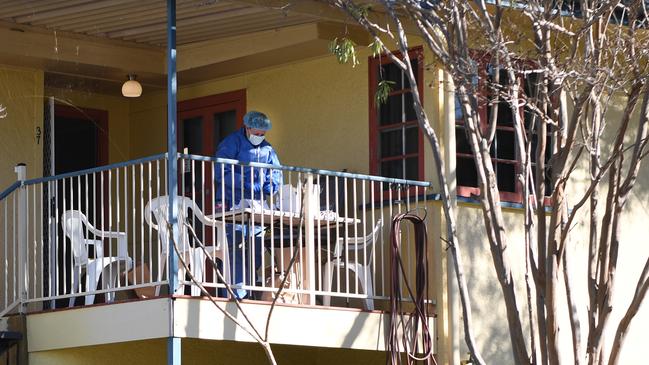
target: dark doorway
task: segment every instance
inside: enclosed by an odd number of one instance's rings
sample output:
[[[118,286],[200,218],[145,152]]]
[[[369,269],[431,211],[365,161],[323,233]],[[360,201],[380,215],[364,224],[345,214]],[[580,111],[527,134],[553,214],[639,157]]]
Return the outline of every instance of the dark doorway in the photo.
[[[49,166],[44,166],[44,170],[53,175],[72,173],[108,164],[108,113],[102,110],[77,108],[63,105],[54,105],[54,121],[45,127],[46,139],[43,162],[49,162]],[[60,295],[70,293],[72,289],[71,269],[74,263],[72,248],[69,241],[64,235],[60,220],[62,213],[68,210],[78,210],[85,214],[94,226],[101,229],[103,224],[98,218],[107,207],[103,202],[104,191],[110,187],[101,185],[100,173],[91,173],[59,179],[50,182],[47,190],[48,214],[53,218],[47,231],[51,232],[49,242],[56,243],[43,246],[49,252],[43,252],[50,261],[48,272],[51,278],[51,288],[46,288],[49,295]],[[55,302],[55,307],[68,306],[68,299]]]

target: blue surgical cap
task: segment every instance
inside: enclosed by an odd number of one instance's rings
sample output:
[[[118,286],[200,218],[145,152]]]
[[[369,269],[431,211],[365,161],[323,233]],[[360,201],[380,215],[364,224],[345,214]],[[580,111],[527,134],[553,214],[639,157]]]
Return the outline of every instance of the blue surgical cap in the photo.
[[[271,129],[272,125],[270,119],[263,113],[255,111],[250,111],[243,116],[244,125],[250,128],[262,130],[267,131]]]

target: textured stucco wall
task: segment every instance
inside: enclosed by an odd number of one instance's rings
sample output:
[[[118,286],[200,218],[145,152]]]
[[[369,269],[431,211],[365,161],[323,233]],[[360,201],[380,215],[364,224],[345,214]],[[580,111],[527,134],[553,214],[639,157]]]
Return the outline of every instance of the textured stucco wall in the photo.
[[[0,191],[16,181],[16,176],[14,172],[14,166],[21,162],[27,164],[28,178],[42,176],[43,116],[43,72],[38,70],[18,68],[0,65],[0,103],[5,109],[4,113],[0,113],[6,116],[0,120]],[[41,132],[41,139],[37,140],[37,127]]]

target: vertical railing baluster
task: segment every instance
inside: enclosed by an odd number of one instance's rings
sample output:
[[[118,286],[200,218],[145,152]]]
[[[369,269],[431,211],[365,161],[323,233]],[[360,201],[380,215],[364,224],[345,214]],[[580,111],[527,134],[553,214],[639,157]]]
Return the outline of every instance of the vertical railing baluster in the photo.
[[[92,220],[93,224],[97,224],[99,218],[101,217],[101,227],[103,230],[103,188],[102,190],[103,182],[103,172],[97,172],[93,174],[93,194],[92,192],[93,206],[92,210],[90,213],[92,216]],[[98,176],[100,180],[99,185],[100,191],[97,190],[97,182]],[[93,239],[97,239],[96,235],[93,235]],[[97,210],[100,209],[100,213],[98,215]],[[99,203],[97,198],[99,194]],[[98,202],[100,206],[98,209]],[[89,291],[89,289],[86,290]]]
[[[64,223],[64,227],[62,239],[62,263],[61,261],[62,269],[63,285],[61,294],[67,294],[67,268],[66,261],[68,260],[67,253],[66,234],[65,225]],[[66,178],[62,178],[62,189],[63,193],[62,202],[62,212],[59,213],[65,213],[68,209],[68,205],[67,196],[66,192],[67,190]],[[71,246],[70,251],[73,251]],[[73,260],[71,264],[73,266]]]
[[[71,196],[72,196],[70,204],[70,210],[78,210],[83,212],[81,205],[81,183],[80,176],[76,176],[76,191],[71,191]],[[74,177],[70,177],[70,189],[73,190],[75,189],[74,181]],[[79,285],[78,292],[81,292],[81,286],[80,281],[81,273],[80,271],[77,278]],[[74,263],[74,251],[71,246],[71,259]],[[72,272],[70,276],[73,283],[75,278],[71,278],[74,272]],[[75,206],[75,201],[74,196],[76,193],[76,209]],[[71,289],[71,292],[75,290],[76,289]]]
[[[40,273],[36,273],[41,277],[42,283],[40,287],[40,297],[45,297],[45,269],[44,260],[45,244],[45,232],[44,227],[45,223],[44,212],[45,206],[47,202],[43,200],[44,196],[44,183],[39,184],[41,189],[40,198],[40,215],[41,219],[40,226],[41,231],[40,238],[41,236],[40,262]]]
[[[244,249],[243,256],[243,260],[246,264],[247,270],[244,270],[244,285],[251,285],[252,283],[247,282],[246,278],[250,276],[250,280],[254,280],[254,249],[256,237],[255,234],[255,225],[254,218],[255,220],[256,207],[252,204],[251,210],[252,212],[250,216],[249,229],[247,236],[247,244],[242,245]],[[254,167],[250,166],[249,169],[250,176],[249,180],[251,185],[254,185]],[[251,202],[255,200],[254,188],[251,186],[249,198]],[[242,193],[242,199],[246,198]],[[249,263],[246,258],[250,257]],[[242,181],[242,189],[244,184]]]
[[[124,166],[122,170],[123,202],[124,233],[127,238],[127,245],[125,254],[129,257],[133,256],[132,259],[133,264],[131,268],[134,269],[137,262],[136,258],[137,256],[136,244],[134,240],[132,241],[128,240],[129,233],[136,228],[134,224],[129,224],[129,200],[128,177],[128,166]],[[125,261],[124,266],[124,284],[127,288],[130,285],[129,280],[129,265]],[[129,242],[131,242],[132,249],[129,249]],[[131,205],[135,206],[135,202],[131,202]],[[118,278],[118,283],[121,282],[121,278]],[[132,254],[128,252],[132,250]]]
[[[349,229],[348,225],[345,225],[345,230],[344,249],[343,251],[345,259],[345,280],[346,290],[345,292],[347,295],[346,299],[348,300],[350,292],[350,288],[349,283],[350,279],[349,266],[349,258],[347,254],[349,250]],[[349,218],[349,206],[348,208],[349,194],[348,187],[349,185],[347,176],[343,178],[344,184],[344,191],[345,203],[344,201],[345,216]]]
[[[392,194],[393,190],[392,187],[393,187],[391,183],[389,184],[388,185],[388,200],[389,208],[388,206],[389,212],[388,216],[391,218],[394,217],[393,211],[394,203]],[[392,233],[395,234],[399,234],[396,232]],[[390,278],[390,281],[392,281],[392,278]],[[394,283],[390,282],[391,285]]]
[[[133,268],[138,267],[142,268],[144,264],[144,260],[145,250],[144,246],[145,242],[144,237],[144,229],[145,225],[144,216],[144,210],[146,203],[144,200],[145,195],[144,192],[144,163],[139,163],[138,167],[140,171],[140,207],[139,212],[138,227],[140,230],[140,239],[133,242]],[[139,247],[140,251],[138,253],[138,246],[136,242],[140,241]],[[138,261],[136,253],[139,254],[139,259]],[[136,276],[135,271],[133,274],[134,278]],[[140,271],[144,271],[141,268]]]
[[[236,274],[240,269],[237,264],[237,257],[242,254],[238,248],[243,242],[236,242],[237,235],[235,234],[236,230],[235,231],[236,218],[234,213],[231,218],[232,230],[232,240],[236,241],[231,243],[231,247],[233,248],[233,252],[230,256],[233,258],[232,267],[232,283],[235,285],[241,284],[237,282]],[[238,166],[230,163],[230,203],[231,204],[230,209],[234,209],[234,205],[237,203],[235,199],[236,194],[235,191],[237,188],[235,184],[235,168],[239,169],[241,176],[243,173],[243,166]],[[241,189],[241,183],[238,188]]]
[[[55,181],[47,181],[47,199],[45,203],[44,209],[46,209],[47,221],[47,235],[46,242],[48,248],[47,251],[47,256],[42,259],[47,261],[47,272],[44,274],[47,281],[47,296],[50,297],[54,295],[54,281],[55,263],[53,259],[55,252],[56,241],[55,234],[55,229],[52,228],[55,223],[53,218],[56,198],[55,190],[52,185],[55,185]],[[45,306],[49,305],[51,309],[54,308],[54,303],[50,302]]]
[[[11,267],[10,271],[11,275],[11,282],[10,286],[12,290],[11,302],[13,303],[17,296],[17,276],[16,278],[17,270],[17,265],[16,252],[17,254],[16,246],[17,238],[16,236],[17,232],[16,213],[17,215],[16,193],[12,194],[12,221],[11,230],[12,234],[11,245]]]
[[[369,298],[367,283],[368,283],[367,278],[368,271],[370,268],[367,261],[367,246],[366,241],[364,241],[367,236],[367,216],[366,212],[367,208],[366,199],[366,180],[361,180],[362,190],[362,195],[361,193],[362,201],[361,205],[362,207],[362,235],[363,239],[362,248],[362,265],[364,268],[363,274],[363,278],[365,285],[362,289],[365,291],[365,295]],[[374,222],[371,222],[373,227]],[[357,244],[357,251],[358,249],[358,242]]]
[[[257,227],[252,230],[255,232],[259,229],[261,229],[260,235],[262,235],[261,241],[263,246],[263,235],[266,233],[263,231],[264,223],[264,203],[263,180],[263,174],[264,168],[256,167],[257,175],[258,179],[258,183],[261,188],[259,195],[259,199],[253,199],[256,201],[260,202],[259,213],[260,221]],[[251,247],[251,266],[251,285],[256,286],[256,273],[258,264],[261,268],[261,262],[257,262],[257,255],[259,250],[261,250],[261,246],[257,248],[256,242],[258,238],[256,233],[255,235]],[[257,224],[253,218],[253,225]],[[251,183],[254,178],[255,174],[251,178]]]
[[[315,209],[316,217],[316,227],[314,230],[317,237],[317,243],[315,251],[316,256],[314,260],[313,257],[308,265],[315,265],[313,269],[317,269],[317,272],[315,272],[316,277],[318,280],[317,287],[312,288],[312,290],[322,290],[322,273],[321,266],[318,264],[322,262],[322,237],[321,232],[322,214],[319,213],[323,210],[320,204],[320,195],[322,190],[322,186],[320,186],[321,178],[321,174],[315,174],[315,181],[317,182],[313,197]]]
[[[302,261],[306,267],[308,275],[309,301],[308,304],[315,304],[315,273],[313,261],[314,259],[314,226],[315,208],[313,200],[314,189],[313,180],[313,173],[307,173],[306,176],[306,190],[305,188],[306,195],[304,199],[306,205],[304,210],[305,212],[305,221],[306,251],[304,259]]]
[[[75,185],[75,178],[73,175],[69,180],[70,198],[71,196],[69,210],[77,210],[81,211],[80,194],[80,181],[79,176],[76,176],[76,188]],[[75,278],[73,278],[74,273],[73,270],[70,274],[71,288],[70,292],[74,292],[75,288],[72,288],[73,284]],[[74,266],[74,250],[72,246],[70,248],[70,258]],[[78,293],[82,291],[81,288],[80,281],[79,279],[79,284]],[[79,278],[81,274],[79,271]]]
[[[9,294],[9,272],[8,239],[8,211],[7,207],[9,199],[4,199],[4,239],[3,243],[4,251],[4,288],[3,292],[4,302],[4,308],[7,308],[8,304]]]
[[[104,218],[105,202],[104,195],[106,192],[104,182],[104,172],[99,172],[100,178],[100,217],[101,229],[104,230],[106,229],[106,226]],[[104,239],[103,234],[101,234],[99,239],[101,239],[103,243]]]
[[[147,172],[148,170],[146,187],[147,195],[147,203],[140,201],[140,215],[139,224],[142,228],[140,230],[140,238],[142,250],[140,269],[140,284],[145,284],[145,270],[147,266],[149,273],[152,273],[153,266],[152,263],[153,254],[152,231],[151,225],[145,225],[145,207],[152,198],[152,186],[153,182],[152,175],[152,164],[150,160],[147,164]],[[149,264],[145,266],[145,234],[144,236],[145,227],[148,227],[148,247],[147,251]],[[134,211],[133,220],[135,223],[136,215]],[[149,282],[151,282],[152,278],[150,275]]]
[[[138,257],[137,250],[135,249],[137,234],[137,223],[136,219],[137,215],[137,201],[135,195],[135,184],[136,178],[135,165],[131,165],[131,180],[130,192],[126,190],[129,188],[125,187],[124,195],[130,195],[131,199],[130,212],[129,216],[131,223],[131,232],[126,231],[128,236],[129,232],[131,237],[131,242],[133,242],[133,262],[138,263]]]
[[[121,231],[120,225],[121,221],[121,207],[122,205],[120,201],[120,170],[118,167],[115,171],[115,186],[116,214],[116,228],[114,231]],[[115,288],[108,288],[113,290],[109,297],[113,297],[116,289],[120,287],[120,281],[118,276],[117,280],[117,284]],[[121,264],[122,266],[121,260],[118,260],[116,269],[117,271],[117,276],[122,270]],[[121,254],[120,249],[121,248],[117,247],[117,254],[118,258]],[[110,267],[112,270],[113,265],[110,263]],[[112,280],[112,274],[109,280]],[[112,283],[107,283],[111,285],[112,287]],[[111,206],[113,205],[111,201]],[[113,231],[112,228],[110,231]]]
[[[374,297],[378,296],[376,288],[377,279],[376,274],[376,251],[377,247],[382,247],[377,242],[379,238],[378,236],[381,232],[375,232],[374,228],[377,222],[375,215],[376,215],[375,208],[375,195],[374,197],[375,189],[374,182],[373,179],[370,183],[369,189],[371,209],[371,227],[372,241],[370,249],[370,265],[368,265],[368,270],[370,270],[371,274],[370,278],[372,279]]]
[[[294,238],[293,232],[295,228],[294,226],[293,219],[289,219],[289,249],[287,253],[283,248],[282,253],[282,268],[287,267],[294,254],[296,254]],[[298,195],[294,194],[291,188],[289,195],[289,205],[291,210],[299,204],[298,216],[302,214],[302,202],[301,198],[302,194],[302,185],[301,176],[298,172],[296,180]],[[292,268],[296,273],[296,277],[299,277],[302,281],[301,266],[298,271],[297,268]],[[289,175],[289,184],[293,187],[293,177],[291,172]],[[303,234],[298,225],[298,227],[298,237]],[[301,254],[301,251],[297,253],[297,255]],[[288,253],[288,257],[284,257],[287,255]]]
[[[228,251],[227,252],[226,258],[228,261],[230,266],[229,271],[227,277],[224,272],[224,278],[230,278],[230,282],[226,284],[234,284],[234,278],[233,274],[232,267],[234,260],[230,259],[234,257],[234,252],[235,242],[223,242],[227,247]],[[220,193],[221,201],[221,211],[222,217],[225,213],[226,207],[226,198],[225,194],[227,193],[225,187],[225,164],[221,162],[220,167],[221,195]],[[222,231],[222,236],[227,238],[226,223],[226,219],[222,219],[221,227]],[[230,171],[232,176],[232,166],[229,171]],[[226,293],[226,297],[230,296]],[[232,247],[232,252],[229,251]]]
[[[201,173],[200,175],[201,181],[199,181],[200,186],[201,198],[201,202],[200,209],[204,212],[206,211],[205,198],[205,192],[206,188],[205,181],[205,161],[202,160],[200,161]],[[202,227],[202,235],[201,240],[204,245],[206,241],[205,239],[206,235],[205,231],[209,228],[207,226],[201,223]],[[202,270],[200,279],[202,283],[206,283],[206,270]],[[201,266],[205,268],[205,258],[202,263],[194,263]],[[198,292],[200,296],[200,289],[197,288]],[[216,244],[212,239],[212,245]],[[198,257],[203,257],[202,255],[198,255]],[[195,245],[195,247],[201,247],[196,245]]]
[[[342,242],[343,246],[346,239],[344,236],[341,241],[340,232],[340,225],[336,225],[336,238],[335,247],[337,250],[336,254],[342,251],[344,247],[340,247]],[[340,182],[338,175],[335,178],[335,193],[336,199],[335,204],[336,212],[339,213],[341,208],[339,203],[340,201],[339,180]],[[339,294],[341,291],[340,265],[336,265],[336,289]],[[340,256],[337,260],[341,260]],[[333,291],[333,288],[330,290]],[[346,217],[346,215],[343,216]]]
[[[36,193],[37,187],[36,185],[31,185],[33,205],[32,203],[32,239],[30,240],[31,244],[32,253],[28,257],[28,272],[31,272],[32,275],[30,280],[31,286],[28,293],[29,294],[28,299],[34,298],[37,296],[36,287],[37,263],[37,204],[36,206],[37,197]],[[29,261],[29,257],[31,256],[31,262],[32,266],[30,268]]]
[[[358,219],[357,214],[357,178],[352,179],[353,197],[353,216],[355,223]],[[359,237],[358,232],[358,224],[354,224],[354,262],[359,263],[358,256],[358,250],[357,241]],[[354,293],[359,295],[358,285],[360,278],[358,278],[358,274],[356,271],[354,281],[354,289],[355,287]]]
[[[33,274],[33,270],[30,270],[30,256],[33,258],[30,254],[30,248],[33,248],[32,240],[30,237],[30,227],[33,222],[32,220],[33,216],[33,209],[30,209],[30,204],[29,193],[30,187],[25,185],[25,214],[25,239],[23,243],[24,247],[23,251],[24,253],[24,280],[25,284],[24,289],[24,300],[30,299],[31,295],[29,294],[32,292],[30,288],[32,282],[31,277]],[[30,216],[30,211],[32,211],[32,214]]]
[[[331,249],[331,231],[332,225],[327,225],[326,232],[326,253],[327,257],[323,261],[319,261],[319,263],[324,261],[328,264],[331,260],[335,259]],[[330,176],[325,174],[325,209],[328,215],[332,213],[330,198],[331,191],[330,190]],[[326,280],[330,290],[332,285],[330,277],[326,277],[322,280]],[[322,265],[318,264],[321,271],[321,276],[323,275],[322,270]],[[336,215],[332,214],[335,218],[339,217],[336,211],[335,214]],[[321,287],[323,290],[324,288],[322,285]],[[335,226],[339,226],[336,223]]]
[[[191,180],[190,197],[193,202],[197,202],[196,195],[196,170],[195,161],[192,159],[186,159],[189,163]],[[197,263],[194,262],[195,258],[192,251],[188,237],[184,234],[181,239],[184,243],[182,251],[186,253],[184,255],[189,258],[189,267],[193,269]],[[185,217],[186,221],[185,221],[180,224],[192,224],[193,227],[195,227],[196,219],[196,213],[192,211],[192,215]],[[188,227],[180,227],[180,232],[185,232]],[[184,204],[182,209],[183,213],[179,214],[179,217],[183,215],[186,210]],[[185,278],[184,277],[179,279],[180,282],[183,282]],[[193,290],[190,289],[190,295]],[[192,243],[194,238],[192,236]],[[191,284],[190,287],[194,287]]]
[[[162,262],[161,255],[163,248],[163,243],[160,238],[156,231],[157,238],[156,242],[157,250],[157,272],[156,281],[158,281],[158,285],[161,285],[162,280],[163,270],[161,267]],[[156,162],[156,192],[155,196],[159,198],[161,188],[160,184],[161,168],[159,159]],[[163,159],[162,164],[162,169],[164,170],[166,163],[166,159]],[[152,237],[153,233],[153,228],[149,227],[149,233]],[[164,171],[165,177],[166,175],[166,171]],[[152,219],[152,217],[149,218]]]
[[[216,199],[215,180],[215,165],[213,161],[209,161],[208,167],[211,177],[209,185],[209,189],[211,200],[212,201],[206,202],[213,207],[211,210],[211,215],[213,216],[217,214],[215,206]],[[223,242],[221,241],[221,237],[216,234],[219,227],[215,223],[211,230],[212,234],[212,244],[216,247],[214,248],[222,251],[220,252],[228,252],[224,251]],[[207,268],[210,268],[212,273],[211,277],[211,281],[209,284],[216,288],[216,277],[212,268],[211,265],[206,265],[204,272],[205,277],[204,281],[207,281],[207,272],[208,272]],[[217,293],[218,293],[218,289],[214,289]]]

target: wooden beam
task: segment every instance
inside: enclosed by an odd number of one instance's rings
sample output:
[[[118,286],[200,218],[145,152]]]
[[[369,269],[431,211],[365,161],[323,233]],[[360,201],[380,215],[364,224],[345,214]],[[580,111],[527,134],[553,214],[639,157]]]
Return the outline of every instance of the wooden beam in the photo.
[[[368,34],[358,27],[350,26],[346,27],[337,23],[326,22],[305,24],[235,36],[222,39],[200,42],[178,47],[178,70],[183,71],[242,58],[281,49],[288,50],[292,47],[296,47],[296,52],[289,52],[299,59],[299,50],[302,45],[315,41],[322,45],[322,55],[327,54],[327,43],[337,37],[346,36],[352,38],[358,45],[368,45],[370,40]],[[307,57],[314,56],[310,49]]]
[[[51,33],[30,31],[23,28],[8,28],[0,27],[0,37],[3,41],[3,45],[0,50],[0,54],[4,59],[11,58],[23,59],[30,63],[39,63],[55,69],[57,62],[96,66],[122,70],[135,73],[150,73],[165,74],[165,58],[164,49],[151,47],[133,46],[120,44],[111,41],[98,38],[92,39],[88,37],[73,37],[53,31]]]
[[[303,43],[308,41],[317,40],[319,36],[317,24],[314,23],[264,31],[243,35],[189,44],[178,48],[178,70],[181,71],[223,62],[256,54]]]

